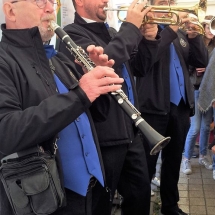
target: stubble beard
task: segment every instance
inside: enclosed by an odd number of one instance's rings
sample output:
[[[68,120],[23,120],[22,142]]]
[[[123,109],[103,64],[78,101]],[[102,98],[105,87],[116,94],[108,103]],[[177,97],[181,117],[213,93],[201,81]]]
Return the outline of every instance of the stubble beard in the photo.
[[[107,17],[106,14],[104,15],[103,16],[97,13],[97,17],[102,21],[105,21]]]
[[[50,20],[55,20],[55,16],[53,15],[48,15],[45,17],[43,17],[41,21],[39,26],[38,27],[41,37],[43,42],[46,42],[50,40],[54,35],[54,31],[50,30],[50,28],[48,22],[52,21]],[[45,21],[46,23],[47,21],[47,26],[45,25],[43,25]]]
[[[44,27],[40,25],[38,26],[41,37],[43,42],[46,42],[50,40],[54,35],[54,31],[52,31],[48,28],[50,27]]]
[[[97,20],[101,21],[105,21],[107,16],[106,13],[105,11],[102,15],[99,11],[100,8],[97,9],[95,14],[94,10],[95,11],[94,9],[90,7],[86,7],[85,10],[86,12],[91,18],[92,19],[95,21],[99,21]]]

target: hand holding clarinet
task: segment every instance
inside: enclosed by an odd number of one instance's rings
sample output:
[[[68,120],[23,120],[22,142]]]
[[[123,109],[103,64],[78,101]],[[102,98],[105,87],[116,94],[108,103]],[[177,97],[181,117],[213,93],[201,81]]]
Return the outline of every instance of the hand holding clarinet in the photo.
[[[82,64],[87,71],[91,71],[82,76],[80,80],[80,85],[84,91],[84,89],[90,91],[88,82],[92,83],[91,78],[97,78],[100,80],[99,83],[95,83],[97,87],[101,87],[100,91],[95,95],[86,94],[92,98],[92,102],[94,100],[101,94],[109,92],[112,97],[133,121],[134,123],[148,140],[150,144],[151,150],[150,154],[153,155],[157,154],[159,151],[167,145],[171,138],[169,137],[164,137],[157,132],[142,118],[140,113],[133,105],[129,100],[125,93],[121,89],[121,85],[120,85],[123,81],[117,76],[119,75],[114,76],[114,70],[107,66],[112,66],[114,62],[112,60],[108,61],[108,57],[105,55],[103,55],[103,50],[101,47],[88,47],[88,51],[90,51],[90,58],[86,53],[81,47],[77,46],[74,42],[64,30],[58,25],[53,21],[50,22],[50,27],[57,35],[62,42],[64,42],[67,48],[74,56],[77,62]],[[100,64],[102,59],[104,63],[101,63],[107,67],[97,66],[96,68],[96,64],[90,59],[97,60]],[[99,53],[98,48],[101,48],[101,56]],[[87,86],[85,89],[85,83]],[[88,75],[90,77],[85,77]],[[85,78],[85,80],[82,79]]]

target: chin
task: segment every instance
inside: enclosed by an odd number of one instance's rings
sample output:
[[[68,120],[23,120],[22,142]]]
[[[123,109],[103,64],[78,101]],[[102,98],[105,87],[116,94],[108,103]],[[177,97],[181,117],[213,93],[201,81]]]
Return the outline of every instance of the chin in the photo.
[[[54,32],[49,32],[51,31],[45,33],[43,33],[45,32],[41,33],[41,38],[43,42],[48,42],[46,41],[52,40],[50,39],[54,36]]]
[[[100,16],[99,19],[103,22],[106,20],[107,16]]]

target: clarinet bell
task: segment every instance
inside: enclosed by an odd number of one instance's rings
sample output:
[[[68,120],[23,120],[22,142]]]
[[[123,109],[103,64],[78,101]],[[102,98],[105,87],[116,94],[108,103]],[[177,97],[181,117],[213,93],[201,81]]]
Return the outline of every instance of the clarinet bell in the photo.
[[[168,144],[171,139],[170,137],[166,137],[166,138],[160,135],[160,136],[164,138],[162,139],[156,143],[152,149],[151,148],[150,155],[155,155],[159,152]]]
[[[151,155],[155,155],[166,146],[169,142],[171,138],[169,137],[164,137],[160,134],[154,129],[142,118],[138,121],[142,121],[137,126],[145,138],[146,138],[150,148],[151,149],[150,154]]]

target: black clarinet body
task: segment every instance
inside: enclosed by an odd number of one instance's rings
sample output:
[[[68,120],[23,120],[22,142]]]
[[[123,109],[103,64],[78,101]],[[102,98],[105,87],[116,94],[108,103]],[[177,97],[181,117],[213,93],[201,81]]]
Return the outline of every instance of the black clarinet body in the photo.
[[[131,118],[135,125],[141,132],[146,138],[150,144],[151,151],[150,154],[153,155],[157,154],[159,151],[167,145],[171,138],[169,137],[164,137],[161,135],[156,131],[142,118],[140,113],[133,105],[129,100],[125,93],[121,89],[110,93],[112,97],[119,105],[127,115]],[[75,43],[63,29],[53,21],[51,21],[50,26],[51,30],[53,30],[61,41],[65,44],[68,50],[74,55],[75,59],[79,62],[89,71],[96,67],[95,62],[91,61],[89,57],[83,49],[75,44]]]

